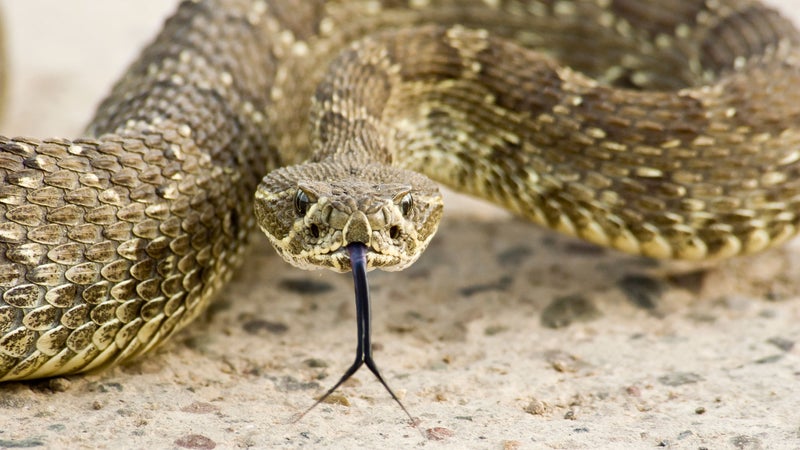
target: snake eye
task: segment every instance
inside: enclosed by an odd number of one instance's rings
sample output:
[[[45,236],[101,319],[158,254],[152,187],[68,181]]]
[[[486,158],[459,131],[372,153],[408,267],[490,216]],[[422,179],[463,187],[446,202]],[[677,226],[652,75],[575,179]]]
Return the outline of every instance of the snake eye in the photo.
[[[404,217],[408,217],[409,214],[413,206],[413,198],[411,193],[406,193],[400,201],[400,208],[402,213]]]
[[[298,189],[294,201],[294,206],[297,213],[301,217],[305,216],[309,208],[311,202],[308,196],[302,189]]]

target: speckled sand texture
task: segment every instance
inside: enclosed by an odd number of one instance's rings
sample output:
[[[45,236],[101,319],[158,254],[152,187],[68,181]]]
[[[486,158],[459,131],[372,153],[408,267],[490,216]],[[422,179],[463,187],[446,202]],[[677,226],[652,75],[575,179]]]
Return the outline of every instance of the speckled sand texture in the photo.
[[[366,371],[342,388],[335,404],[324,404],[296,424],[289,420],[334,382],[353,359],[355,329],[351,279],[348,275],[298,271],[281,262],[262,238],[252,252],[250,264],[204,318],[155,353],[130,365],[101,373],[45,381],[0,384],[0,448],[234,448],[238,447],[383,448],[407,447],[516,449],[521,448],[800,448],[800,241],[756,257],[739,259],[706,270],[671,267],[607,251],[544,231],[486,206],[451,197],[447,216],[434,243],[418,263],[402,273],[372,273],[375,356],[385,376],[420,423],[418,431],[410,427],[400,409]],[[0,134],[75,137],[111,83],[156,31],[176,2],[161,0],[3,0],[11,51],[12,99]],[[800,0],[773,1],[800,19]]]

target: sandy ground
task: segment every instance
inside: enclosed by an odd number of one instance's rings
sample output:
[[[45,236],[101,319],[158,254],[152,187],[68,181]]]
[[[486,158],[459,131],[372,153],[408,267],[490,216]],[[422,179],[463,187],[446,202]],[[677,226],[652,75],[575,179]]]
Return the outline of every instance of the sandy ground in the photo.
[[[360,373],[340,391],[336,404],[324,404],[295,424],[290,420],[336,380],[353,359],[355,327],[350,276],[298,271],[281,262],[262,238],[253,250],[249,264],[206,316],[155,353],[126,366],[101,373],[51,380],[0,385],[0,448],[208,448],[265,447],[352,448],[400,447],[513,449],[522,448],[800,448],[800,243],[706,269],[687,270],[607,251],[544,231],[485,206],[452,197],[447,217],[430,249],[417,264],[403,273],[371,273],[377,361],[387,379],[420,424],[416,431],[370,374]],[[109,85],[159,27],[174,1],[110,2],[106,0],[4,0],[11,55],[11,103],[0,132],[13,135],[76,136]],[[782,1],[781,8],[800,17],[800,1]]]

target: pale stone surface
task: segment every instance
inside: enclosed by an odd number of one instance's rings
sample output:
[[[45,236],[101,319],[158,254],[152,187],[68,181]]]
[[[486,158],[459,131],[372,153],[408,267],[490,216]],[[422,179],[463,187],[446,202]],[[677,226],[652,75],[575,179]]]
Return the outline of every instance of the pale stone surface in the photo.
[[[560,237],[482,206],[460,209],[450,202],[447,219],[430,249],[416,265],[402,273],[371,273],[377,362],[429,439],[426,446],[436,448],[748,448],[800,448],[800,297],[800,246],[797,242],[762,255],[730,261],[704,272],[664,267]],[[425,441],[369,373],[360,373],[340,391],[339,404],[321,406],[296,424],[290,420],[335,380],[352,360],[355,330],[351,280],[347,275],[298,271],[285,265],[261,239],[246,268],[206,316],[152,355],[111,371],[48,382],[0,384],[0,446],[58,448],[216,448],[288,446],[355,448],[418,446]],[[113,80],[159,28],[161,19],[174,8],[173,1],[9,0],[3,2],[11,50],[12,99],[1,134],[75,137]],[[776,5],[800,18],[800,1],[774,1]]]

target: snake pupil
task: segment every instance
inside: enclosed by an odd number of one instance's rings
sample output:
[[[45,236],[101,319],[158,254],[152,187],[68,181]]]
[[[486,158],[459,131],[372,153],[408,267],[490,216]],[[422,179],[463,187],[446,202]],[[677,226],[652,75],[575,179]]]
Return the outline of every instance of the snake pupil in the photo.
[[[307,195],[302,189],[298,189],[295,198],[294,203],[295,209],[298,215],[302,217],[306,215],[307,212],[310,205],[310,200]]]
[[[401,211],[404,217],[408,217],[413,205],[413,199],[412,194],[408,193],[401,198],[400,205]]]

